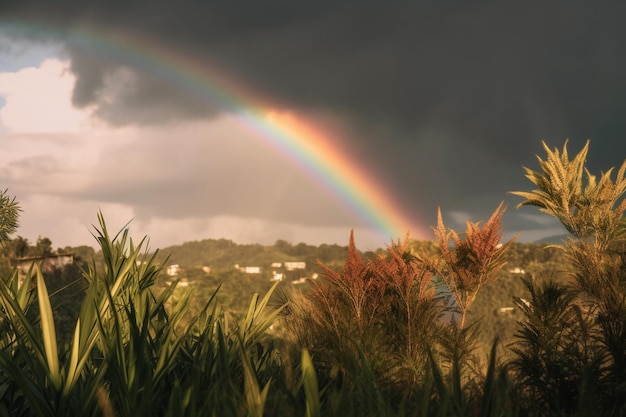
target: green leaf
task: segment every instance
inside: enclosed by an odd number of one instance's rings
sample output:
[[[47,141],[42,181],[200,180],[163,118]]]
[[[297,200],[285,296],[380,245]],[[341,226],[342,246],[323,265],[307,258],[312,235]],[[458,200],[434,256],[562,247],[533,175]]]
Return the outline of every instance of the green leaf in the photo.
[[[305,396],[306,398],[306,417],[317,417],[321,416],[321,408],[319,398],[319,392],[317,379],[315,370],[308,350],[304,349],[301,356],[302,378]]]
[[[241,352],[241,359],[244,371],[244,384],[245,396],[248,408],[248,415],[252,417],[262,417],[264,412],[265,405],[270,385],[269,381],[261,391],[259,385],[259,384],[255,373],[249,360],[245,355],[245,351],[242,347]]]
[[[43,276],[39,268],[36,268],[37,288],[38,300],[41,318],[40,322],[47,365],[51,381],[56,389],[61,389],[61,375],[59,371],[59,365],[57,344],[55,327],[53,314],[47,289]]]

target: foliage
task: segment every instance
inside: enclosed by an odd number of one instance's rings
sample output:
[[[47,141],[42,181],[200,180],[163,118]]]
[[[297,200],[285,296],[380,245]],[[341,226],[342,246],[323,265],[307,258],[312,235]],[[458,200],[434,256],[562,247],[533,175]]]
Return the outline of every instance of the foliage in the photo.
[[[572,266],[572,291],[551,285],[538,287],[528,284],[535,298],[524,311],[528,324],[522,324],[516,364],[521,383],[528,388],[525,392],[529,403],[546,403],[554,412],[571,413],[570,405],[577,406],[576,411],[602,412],[611,415],[626,414],[626,254],[626,221],[624,217],[626,201],[622,196],[626,190],[626,160],[622,165],[613,181],[611,168],[597,179],[584,166],[588,150],[589,141],[573,159],[569,159],[566,142],[561,153],[557,148],[552,152],[544,142],[547,157],[545,161],[538,157],[541,173],[525,168],[527,176],[538,188],[530,192],[513,192],[524,199],[520,205],[532,205],[556,217],[572,235],[561,247]],[[554,329],[566,327],[572,327],[572,333],[538,338],[537,334],[552,335]],[[601,410],[588,410],[590,394],[602,404]],[[544,397],[553,393],[553,403]],[[549,314],[550,320],[539,319]]]
[[[586,401],[591,401],[594,397],[581,398],[582,392],[587,379],[599,375],[602,358],[598,354],[598,345],[588,334],[591,324],[591,315],[574,302],[576,295],[574,291],[553,281],[536,282],[532,280],[524,280],[530,294],[528,299],[516,298],[516,304],[526,317],[526,321],[520,323],[516,336],[518,340],[511,348],[515,355],[511,363],[518,376],[521,388],[531,400],[525,406],[535,414],[547,413],[553,415],[564,412],[570,414]]]
[[[268,329],[279,310],[267,307],[271,292],[262,299],[254,297],[245,316],[231,324],[212,298],[204,310],[185,326],[180,325],[187,308],[188,294],[172,306],[172,295],[176,288],[157,295],[152,289],[158,270],[153,259],[140,255],[143,241],[136,245],[128,238],[127,229],[111,238],[101,216],[100,227],[95,234],[104,255],[104,267],[101,271],[91,267],[85,270],[83,277],[88,285],[70,344],[63,348],[58,342],[51,299],[42,274],[36,266],[20,286],[17,272],[0,284],[0,305],[2,309],[0,356],[0,413],[4,415],[45,416],[70,415],[95,415],[105,411],[118,415],[196,415],[205,414],[260,415],[267,406],[279,409],[285,404],[280,395],[267,398],[267,390],[277,371],[277,359],[271,346],[264,343]],[[28,314],[35,299],[39,314]]]
[[[12,198],[7,195],[7,190],[0,191],[0,243],[3,243],[9,240],[10,235],[14,233],[18,226],[19,213],[21,210],[14,197]]]
[[[464,328],[467,314],[479,291],[483,286],[498,279],[497,273],[506,263],[506,253],[514,238],[503,245],[500,241],[502,236],[501,220],[504,210],[501,203],[481,229],[480,224],[468,221],[464,238],[460,237],[454,230],[447,230],[443,222],[440,210],[438,211],[438,226],[434,229],[440,252],[440,257],[430,261],[431,266],[436,273],[440,275],[454,299],[461,316],[460,328]],[[455,248],[450,248],[449,243],[452,239]]]
[[[577,239],[584,241],[591,237],[595,238],[592,246],[599,251],[606,250],[613,241],[624,239],[625,226],[623,216],[626,205],[626,200],[618,201],[626,190],[626,160],[619,170],[615,182],[611,177],[613,168],[603,172],[599,180],[584,167],[589,147],[589,141],[572,160],[568,159],[567,140],[562,151],[550,149],[544,141],[543,145],[547,155],[546,161],[537,156],[542,173],[525,168],[527,178],[539,188],[529,192],[512,192],[525,199],[520,205],[532,205],[560,220],[567,230]]]
[[[611,169],[597,180],[584,167],[588,144],[570,161],[565,143],[562,151],[546,148],[547,160],[538,158],[542,172],[525,171],[537,190],[513,193],[524,198],[522,205],[532,205],[560,219],[573,236],[562,245],[549,247],[508,242],[500,244],[503,207],[499,206],[483,226],[469,221],[464,235],[446,228],[439,212],[434,242],[393,241],[385,250],[359,253],[352,233],[347,247],[325,246],[316,269],[322,276],[296,291],[286,291],[287,285],[235,271],[233,263],[302,260],[311,263],[315,247],[278,240],[272,248],[249,244],[241,248],[229,241],[206,241],[189,246],[217,252],[216,257],[189,258],[180,281],[163,278],[160,266],[170,261],[158,251],[151,254],[144,249],[145,239],[135,245],[126,228],[111,237],[101,215],[94,233],[101,252],[81,250],[92,261],[43,274],[36,264],[23,279],[14,267],[0,281],[0,415],[32,416],[83,415],[128,416],[263,416],[406,416],[626,415],[626,246],[625,219],[626,161],[613,181]],[[25,238],[7,239],[16,229],[2,216],[0,223],[7,231],[0,259],[9,261],[33,249]],[[450,305],[440,295],[448,291],[462,316],[459,324],[445,320]],[[242,286],[258,290],[244,307],[233,294],[243,295]],[[33,250],[46,254],[52,252],[50,239],[39,238]],[[202,268],[207,261],[225,268],[207,273]],[[238,307],[240,314],[229,313],[221,302]],[[516,272],[503,269],[508,256]],[[210,294],[201,304],[192,294]],[[513,308],[502,300],[514,294]],[[513,316],[498,316],[499,307]],[[498,279],[500,285],[486,285]]]
[[[461,328],[441,320],[446,307],[435,291],[435,274],[439,271],[432,265],[441,265],[444,261],[432,259],[436,251],[431,247],[421,254],[413,254],[408,236],[404,241],[391,242],[386,251],[367,258],[358,252],[351,233],[347,259],[342,269],[338,270],[323,266],[322,279],[316,282],[307,294],[297,293],[291,295],[284,321],[296,347],[310,350],[324,390],[334,393],[323,410],[334,413],[385,415],[399,413],[433,415],[444,415],[450,411],[458,415],[469,415],[479,409],[503,410],[510,405],[500,397],[492,402],[482,395],[486,380],[491,388],[494,378],[502,378],[502,390],[510,386],[495,363],[495,343],[491,354],[492,366],[484,373],[476,356],[477,326]],[[490,387],[488,395],[495,395]]]
[[[356,249],[353,235],[351,234],[347,259],[341,271],[323,266],[322,281],[316,282],[307,294],[294,294],[291,299],[286,320],[290,332],[298,346],[307,347],[318,361],[319,369],[327,376],[335,375],[347,380],[356,380],[360,366],[354,360],[360,357],[369,365],[376,378],[382,383],[394,385],[414,379],[412,370],[423,368],[427,360],[426,349],[438,329],[432,325],[440,312],[434,298],[434,291],[431,281],[432,273],[421,265],[408,249],[408,238],[403,242],[395,242],[389,247],[386,255],[365,260]]]

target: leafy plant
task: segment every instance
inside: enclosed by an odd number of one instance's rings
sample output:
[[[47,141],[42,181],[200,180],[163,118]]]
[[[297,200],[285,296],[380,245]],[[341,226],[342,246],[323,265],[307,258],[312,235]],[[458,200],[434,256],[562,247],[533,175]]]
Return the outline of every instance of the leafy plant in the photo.
[[[493,341],[486,365],[476,357],[478,334],[488,321],[478,319],[474,307],[482,288],[499,277],[513,240],[501,244],[502,203],[485,224],[468,222],[464,235],[447,229],[439,212],[435,233],[438,245],[395,240],[384,250],[362,254],[357,249],[351,233],[345,261],[339,268],[333,254],[342,247],[326,248],[332,263],[319,265],[323,275],[305,290],[291,293],[285,305],[272,298],[278,283],[262,296],[255,294],[241,314],[225,311],[219,301],[220,286],[210,279],[202,285],[212,293],[201,307],[192,302],[193,290],[159,285],[161,253],[147,253],[145,238],[135,245],[126,228],[111,237],[100,213],[94,235],[101,249],[101,259],[81,269],[86,291],[69,339],[60,336],[55,298],[71,287],[51,288],[36,264],[23,278],[14,270],[0,281],[0,415],[33,416],[81,415],[128,416],[261,416],[265,415],[348,416],[406,416],[626,415],[626,223],[625,219],[626,161],[613,181],[611,169],[597,179],[584,168],[588,144],[571,161],[565,144],[562,151],[545,148],[549,157],[539,160],[542,172],[526,169],[527,176],[538,188],[531,192],[514,192],[528,204],[559,218],[573,236],[559,248],[572,266],[562,270],[571,273],[572,286],[534,276],[524,280],[527,295],[515,299],[516,308],[523,313],[510,348],[514,359],[501,364],[497,340]],[[554,259],[533,246],[516,253],[516,265],[539,275],[559,267],[533,268],[536,264]],[[438,282],[444,282],[462,317],[459,325],[442,320],[447,307],[438,296]],[[15,230],[19,206],[1,192],[0,203],[13,214],[0,218],[6,238]],[[292,256],[310,256],[312,247],[276,242]],[[29,245],[20,237],[10,252],[16,254]],[[518,288],[508,280],[494,295]],[[239,252],[238,257],[263,251],[261,246]],[[51,242],[41,239],[38,245],[44,254]],[[234,245],[230,242],[216,242],[217,251]]]
[[[448,230],[443,223],[440,209],[438,213],[438,224],[434,229],[440,252],[440,258],[431,262],[433,270],[442,278],[446,286],[454,298],[455,304],[461,315],[460,327],[464,328],[468,311],[479,291],[483,286],[497,279],[497,273],[506,263],[506,252],[515,237],[502,245],[501,241],[502,235],[501,219],[505,210],[501,203],[482,227],[477,223],[468,221],[466,231],[463,238],[453,230]],[[454,246],[450,248],[450,239]]]
[[[524,282],[530,295],[528,299],[516,298],[515,303],[525,316],[525,321],[520,322],[516,335],[517,341],[510,347],[515,354],[511,364],[518,377],[520,389],[527,402],[526,407],[534,413],[570,414],[577,410],[583,400],[581,396],[585,387],[590,391],[593,380],[598,378],[601,372],[602,356],[599,355],[598,346],[589,333],[592,327],[592,314],[575,303],[576,292],[552,281],[537,283],[527,278]],[[593,398],[584,398],[586,402]]]
[[[245,316],[231,320],[218,308],[214,297],[210,299],[200,314],[182,323],[188,307],[189,293],[174,297],[180,290],[174,285],[164,292],[153,292],[153,286],[159,271],[154,258],[140,255],[145,239],[135,246],[126,229],[113,237],[109,235],[103,217],[99,215],[100,227],[94,234],[102,249],[104,269],[97,271],[95,264],[84,271],[84,278],[89,284],[70,344],[65,349],[58,344],[52,305],[43,276],[36,266],[21,284],[15,272],[7,282],[0,280],[1,334],[0,343],[0,410],[12,415],[39,416],[114,414],[118,416],[151,415],[198,415],[222,413],[229,415],[262,415],[266,406],[271,380],[277,376],[277,357],[267,339],[267,332],[280,310],[268,305],[271,291],[262,298],[254,297]],[[279,409],[281,396],[276,394],[269,405]],[[37,300],[37,315],[27,314],[33,300]]]
[[[395,385],[417,381],[427,361],[426,349],[434,340],[439,328],[436,320],[441,312],[440,306],[435,302],[431,271],[422,265],[410,251],[408,239],[392,243],[386,252],[366,259],[356,249],[353,233],[351,234],[347,258],[342,269],[338,271],[322,265],[323,271],[322,277],[305,295],[293,294],[288,309],[287,324],[290,328],[297,345],[310,350],[325,377],[340,377],[346,380],[353,380],[361,368],[359,356],[366,362],[380,383]]]
[[[0,244],[8,241],[11,234],[14,233],[18,226],[19,213],[21,210],[18,203],[16,202],[14,197],[12,198],[7,195],[7,189],[0,191]]]
[[[547,156],[546,161],[537,156],[542,172],[525,168],[527,178],[538,188],[530,192],[513,192],[524,199],[519,205],[532,205],[560,220],[572,236],[561,246],[573,267],[573,284],[580,293],[566,298],[564,303],[551,303],[549,309],[556,313],[564,314],[577,309],[581,311],[578,316],[589,315],[590,321],[577,319],[576,332],[570,336],[567,349],[554,339],[549,345],[550,350],[560,352],[559,356],[548,355],[543,357],[544,368],[554,370],[543,377],[547,378],[556,373],[566,375],[572,372],[568,363],[576,360],[581,347],[593,346],[592,372],[585,374],[578,392],[571,393],[572,402],[583,405],[587,403],[582,396],[592,388],[601,397],[604,411],[612,415],[626,413],[626,342],[626,253],[625,249],[626,223],[624,216],[626,201],[623,196],[626,191],[626,160],[612,179],[613,168],[601,174],[599,180],[584,167],[590,142],[570,161],[566,142],[562,150],[552,150],[543,142]],[[518,369],[524,381],[528,382],[528,376],[538,373],[531,367],[538,363],[523,359],[531,356],[528,352],[536,353],[533,325],[528,325],[520,335],[522,345],[535,346],[527,352],[522,348],[518,353]],[[567,317],[571,312],[565,316],[559,315],[557,323],[573,325]],[[589,360],[583,364],[577,364],[573,370],[588,369]],[[531,317],[540,308],[536,306],[531,310],[526,310],[527,316]],[[554,289],[544,288],[540,294],[552,294]]]
[[[297,347],[310,350],[328,399],[325,410],[333,415],[386,415],[422,413],[426,415],[445,415],[449,412],[468,414],[476,408],[504,410],[504,402],[491,390],[489,399],[482,397],[479,380],[486,378],[492,384],[496,371],[494,362],[489,375],[484,375],[474,355],[478,325],[458,327],[440,319],[446,307],[436,295],[435,273],[452,271],[451,263],[459,270],[461,263],[447,246],[450,235],[457,238],[458,259],[476,259],[477,268],[467,267],[465,278],[472,272],[473,297],[504,263],[505,246],[500,246],[500,206],[483,230],[476,224],[468,225],[468,237],[462,241],[455,232],[446,232],[441,220],[439,227],[445,247],[440,258],[431,251],[421,254],[413,254],[408,237],[403,241],[392,242],[385,251],[365,257],[358,252],[351,233],[347,259],[339,271],[323,266],[323,276],[306,294],[291,294],[285,321]],[[491,401],[490,405],[478,406]]]

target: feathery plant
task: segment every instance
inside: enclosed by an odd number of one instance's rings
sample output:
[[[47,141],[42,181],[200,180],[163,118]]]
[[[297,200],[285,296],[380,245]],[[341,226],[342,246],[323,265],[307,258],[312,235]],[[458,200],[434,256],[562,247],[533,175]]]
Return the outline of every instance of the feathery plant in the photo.
[[[466,230],[463,238],[456,232],[445,227],[439,209],[437,227],[433,228],[439,247],[440,257],[431,262],[432,268],[443,280],[446,286],[454,298],[457,307],[461,316],[460,327],[465,328],[466,316],[480,289],[485,285],[497,279],[497,273],[506,265],[506,252],[516,237],[503,244],[501,243],[502,233],[501,219],[505,211],[501,202],[483,227],[478,223],[468,221]],[[453,244],[451,249],[450,245],[451,239]]]
[[[386,251],[367,258],[358,252],[351,232],[347,258],[342,269],[336,270],[323,266],[323,274],[307,293],[292,293],[284,321],[297,347],[309,350],[320,377],[323,412],[332,415],[473,415],[478,410],[485,415],[512,415],[510,384],[505,370],[496,365],[495,342],[486,373],[471,361],[476,342],[476,326],[461,328],[441,320],[445,307],[436,295],[434,278],[442,269],[445,261],[429,253],[415,254],[411,251],[408,237],[403,241],[391,242]],[[465,260],[475,256],[484,268],[477,271],[483,274],[475,279],[474,293],[492,278],[492,274],[503,265],[505,247],[498,245],[500,240],[499,229],[501,213],[500,206],[483,230],[476,224],[469,225],[468,241],[459,245],[461,251],[468,247],[476,252],[466,255]],[[439,230],[445,229],[441,221]]]
[[[8,194],[8,190],[5,189],[4,191],[0,191],[0,244],[7,242],[12,234],[14,233],[18,226],[19,214],[21,210],[18,203],[16,202],[15,197],[11,198]]]
[[[321,374],[344,374],[348,372],[347,365],[352,362],[355,346],[368,342],[373,343],[381,338],[379,330],[375,325],[380,306],[380,298],[375,296],[380,292],[380,285],[374,278],[366,262],[356,249],[353,233],[351,234],[347,257],[341,272],[323,266],[322,279],[313,283],[313,287],[305,294],[295,293],[291,294],[285,322],[297,345],[308,348],[317,360],[317,366],[326,371]]]
[[[550,348],[571,361],[576,360],[578,349],[575,344],[581,346],[594,345],[594,361],[601,357],[600,365],[592,367],[577,389],[584,394],[592,390],[598,393],[604,411],[611,415],[626,413],[626,329],[626,221],[624,217],[626,184],[626,159],[613,179],[613,168],[601,174],[599,178],[589,172],[585,166],[590,141],[570,160],[566,141],[561,152],[557,149],[552,150],[543,142],[547,156],[545,160],[537,156],[541,171],[525,168],[526,176],[537,188],[529,192],[512,192],[524,199],[518,206],[530,205],[557,218],[572,235],[561,247],[574,268],[572,276],[575,288],[580,293],[575,297],[567,297],[567,308],[557,305],[550,307],[556,311],[568,311],[575,306],[584,312],[588,312],[591,318],[589,322],[578,320],[578,331],[569,345],[565,347],[552,340]],[[519,335],[522,343],[539,349],[538,340],[534,339],[526,326],[533,326],[533,315],[540,311],[539,306],[531,303],[532,309],[524,309],[529,325],[523,324]],[[518,362],[529,365],[517,367],[523,381],[530,382],[535,371],[525,359],[525,351],[518,349]],[[548,366],[560,369],[566,366],[562,360],[547,356]],[[571,323],[560,315],[557,322],[564,326]],[[575,394],[576,402],[583,405],[588,403],[580,398],[582,394]]]
[[[588,153],[589,141],[573,159],[569,160],[566,141],[561,152],[557,149],[552,150],[543,142],[547,156],[546,161],[537,156],[542,172],[525,168],[526,176],[538,188],[530,192],[511,192],[525,199],[518,206],[530,205],[557,218],[572,235],[563,247],[577,272],[574,277],[578,286],[588,294],[599,299],[604,296],[597,292],[607,289],[624,293],[626,281],[623,276],[623,255],[626,241],[626,221],[623,214],[626,209],[626,199],[622,198],[626,190],[626,159],[618,171],[615,180],[611,179],[614,168],[602,173],[599,180],[586,169],[584,165]]]
[[[438,308],[435,298],[435,290],[432,282],[433,272],[410,250],[408,235],[404,241],[398,241],[387,247],[386,253],[378,256],[370,262],[370,267],[374,275],[380,279],[385,288],[384,295],[387,300],[385,304],[386,308],[382,311],[384,321],[388,327],[389,335],[395,335],[393,343],[396,343],[398,352],[404,351],[405,357],[415,360],[426,360],[427,342],[437,339],[439,328],[432,325],[439,317],[442,311]]]
[[[515,191],[511,193],[525,199],[518,206],[529,205],[538,207],[540,211],[547,213],[557,218],[575,238],[584,241],[593,237],[593,248],[599,251],[606,250],[612,242],[625,240],[626,225],[623,218],[624,210],[626,210],[626,200],[620,200],[626,189],[626,159],[618,171],[615,181],[611,180],[614,167],[602,173],[599,180],[586,169],[585,164],[589,147],[589,141],[570,161],[566,141],[561,152],[557,149],[551,150],[544,141],[542,143],[548,157],[544,160],[537,156],[541,172],[525,167],[526,177],[538,188],[530,192]]]
[[[287,321],[297,345],[309,349],[326,376],[334,375],[349,379],[355,377],[351,373],[360,367],[355,361],[360,355],[369,363],[380,381],[413,381],[417,378],[414,372],[424,373],[423,368],[427,362],[426,347],[434,340],[439,328],[436,320],[441,312],[435,302],[430,270],[422,266],[410,250],[408,237],[402,242],[393,242],[384,255],[379,255],[371,259],[365,259],[356,248],[353,234],[351,234],[347,258],[342,270],[337,271],[323,265],[322,279],[314,283],[312,289],[306,294],[295,294],[291,297]]]

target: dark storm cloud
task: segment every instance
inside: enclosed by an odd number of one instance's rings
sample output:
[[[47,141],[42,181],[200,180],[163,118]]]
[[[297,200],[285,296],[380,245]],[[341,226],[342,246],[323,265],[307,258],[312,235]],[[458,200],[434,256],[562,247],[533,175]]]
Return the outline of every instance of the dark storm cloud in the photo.
[[[64,28],[93,26],[103,30],[135,32],[214,63],[272,99],[275,104],[306,112],[321,110],[342,116],[352,128],[360,160],[390,184],[406,205],[433,219],[436,205],[485,218],[501,200],[517,203],[505,192],[529,187],[520,165],[535,167],[534,153],[544,154],[539,141],[545,138],[551,146],[561,146],[565,138],[571,138],[570,149],[578,151],[588,137],[593,140],[588,163],[595,172],[621,163],[626,155],[626,76],[626,29],[622,22],[626,6],[616,2],[563,1],[559,2],[360,2],[262,2],[68,1],[49,3],[30,1],[4,2],[0,9],[4,15],[26,21],[45,22]],[[214,114],[218,111],[170,89],[157,81],[138,77],[122,92],[105,97],[107,81],[119,68],[71,45],[72,69],[78,77],[73,99],[79,105],[99,104],[98,114],[112,124],[144,123]]]
[[[133,71],[130,67],[120,66],[81,48],[70,49],[71,69],[77,76],[75,87],[73,93],[73,104],[79,107],[95,105],[95,115],[113,125],[143,124],[148,125],[160,124],[190,118],[198,118],[215,114],[220,110],[210,103],[202,102],[170,85],[157,80],[148,74]]]

